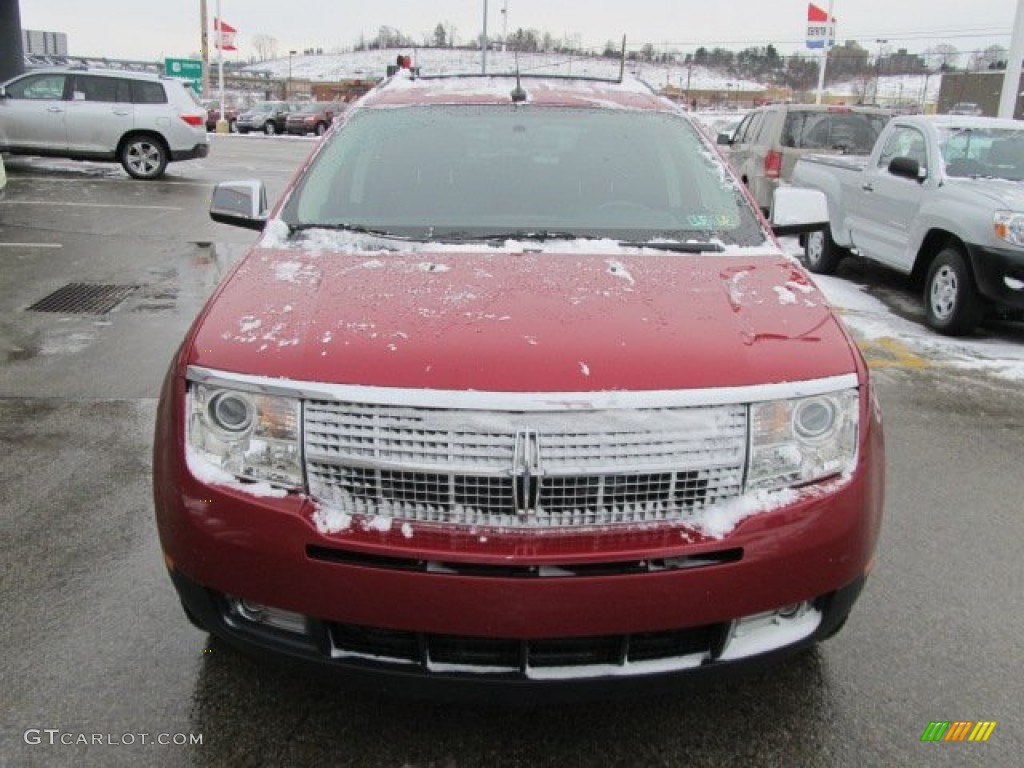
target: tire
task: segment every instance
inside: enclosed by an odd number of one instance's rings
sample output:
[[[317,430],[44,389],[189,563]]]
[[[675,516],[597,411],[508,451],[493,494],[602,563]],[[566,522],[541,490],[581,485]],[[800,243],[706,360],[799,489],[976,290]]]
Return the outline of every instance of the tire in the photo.
[[[825,229],[808,233],[805,240],[804,253],[804,259],[808,270],[816,274],[829,275],[834,274],[842,258],[850,253],[834,242],[829,231]]]
[[[169,160],[169,154],[162,140],[151,136],[139,135],[128,138],[123,144],[119,153],[119,160],[126,172],[133,178],[147,180],[157,179],[164,174]]]
[[[326,133],[327,129],[326,123],[322,122],[317,122],[315,129],[315,136],[322,136]]]
[[[928,325],[941,334],[955,336],[968,334],[974,330],[983,315],[984,307],[975,287],[972,275],[961,250],[954,246],[949,246],[939,252],[928,270],[923,297]]]
[[[277,126],[272,120],[268,120],[264,125],[264,133],[269,136],[277,134]]]

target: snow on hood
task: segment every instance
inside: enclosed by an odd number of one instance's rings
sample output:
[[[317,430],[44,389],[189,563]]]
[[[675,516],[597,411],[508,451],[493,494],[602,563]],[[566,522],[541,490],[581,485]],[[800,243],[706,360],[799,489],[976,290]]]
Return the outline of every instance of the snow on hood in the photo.
[[[272,228],[226,283],[199,326],[189,362],[219,370],[326,383],[484,391],[584,391],[670,389],[754,385],[846,374],[855,369],[849,341],[820,293],[791,258],[769,249],[732,249],[723,254],[680,254],[620,247],[615,241],[507,242],[493,250],[479,245],[396,247],[396,242],[351,235],[342,249],[336,232],[313,236],[302,248],[281,246],[280,232]]]

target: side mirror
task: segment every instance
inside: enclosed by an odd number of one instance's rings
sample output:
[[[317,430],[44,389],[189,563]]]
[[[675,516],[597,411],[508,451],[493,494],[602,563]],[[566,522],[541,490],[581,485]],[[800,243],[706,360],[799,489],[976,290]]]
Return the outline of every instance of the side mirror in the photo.
[[[771,214],[771,224],[773,232],[777,237],[796,235],[825,229],[829,226],[828,205],[825,193],[816,189],[785,186],[779,188],[774,192]]]
[[[724,133],[718,133],[717,136],[716,143],[719,145],[732,145],[732,138],[731,134],[722,132]]]
[[[268,207],[266,189],[263,181],[253,180],[222,182],[214,187],[209,212],[211,219],[217,222],[254,230],[262,230],[268,218]]]
[[[927,169],[921,167],[917,160],[909,157],[894,157],[890,162],[888,168],[889,173],[893,175],[910,179],[920,182],[924,180],[927,176]]]

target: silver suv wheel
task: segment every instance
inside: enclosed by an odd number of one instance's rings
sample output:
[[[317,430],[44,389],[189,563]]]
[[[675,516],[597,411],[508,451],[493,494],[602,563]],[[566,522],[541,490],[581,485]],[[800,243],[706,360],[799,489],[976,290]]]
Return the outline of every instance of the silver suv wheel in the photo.
[[[143,179],[154,179],[160,177],[165,171],[168,161],[168,153],[160,141],[152,138],[143,136],[131,138],[123,145],[120,156],[120,161],[126,172],[134,178]]]

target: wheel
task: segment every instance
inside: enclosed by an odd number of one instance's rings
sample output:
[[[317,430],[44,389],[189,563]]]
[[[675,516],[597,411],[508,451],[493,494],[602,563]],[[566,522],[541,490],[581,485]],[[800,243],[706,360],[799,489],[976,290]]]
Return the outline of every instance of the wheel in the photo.
[[[327,129],[326,123],[318,122],[315,128],[315,134],[318,136],[323,136]]]
[[[168,152],[161,140],[148,136],[136,136],[128,139],[122,146],[119,157],[120,161],[126,172],[134,178],[149,180],[159,178],[165,171],[168,161]]]
[[[828,275],[834,274],[841,260],[848,252],[834,242],[828,229],[811,232],[806,235],[804,253],[806,265],[809,270],[817,274]]]
[[[956,246],[949,246],[939,252],[930,266],[925,284],[924,300],[928,325],[940,333],[947,335],[963,335],[971,332],[980,321],[984,308],[974,285],[973,279],[962,252]]]
[[[264,125],[264,131],[266,135],[274,135],[277,133],[277,129],[276,125],[272,120],[268,120]]]

